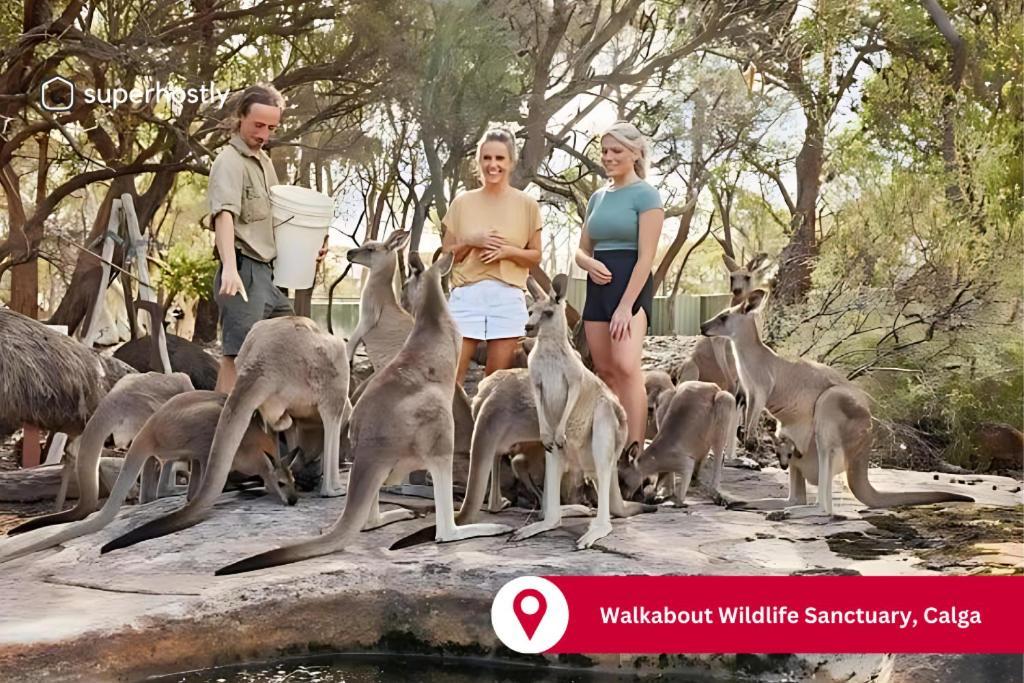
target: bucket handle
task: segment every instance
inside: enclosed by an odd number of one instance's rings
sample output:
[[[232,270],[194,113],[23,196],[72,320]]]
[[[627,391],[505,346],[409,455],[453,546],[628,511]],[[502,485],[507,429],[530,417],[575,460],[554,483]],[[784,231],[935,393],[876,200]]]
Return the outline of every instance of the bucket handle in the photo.
[[[273,227],[275,229],[291,221],[297,216],[293,215],[292,215],[278,223],[274,224]]]

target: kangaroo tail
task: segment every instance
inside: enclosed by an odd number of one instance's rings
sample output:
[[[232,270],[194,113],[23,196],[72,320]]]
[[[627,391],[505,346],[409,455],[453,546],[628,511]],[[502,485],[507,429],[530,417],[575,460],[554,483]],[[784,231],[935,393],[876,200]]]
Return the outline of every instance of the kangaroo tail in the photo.
[[[389,472],[356,460],[350,473],[347,498],[344,510],[335,524],[325,533],[318,537],[249,557],[218,569],[214,574],[219,576],[242,573],[291,563],[340,551],[356,537],[369,518],[370,510]]]
[[[944,502],[974,502],[974,498],[964,495],[941,491],[884,492],[874,489],[868,478],[868,467],[866,457],[847,457],[847,463],[846,472],[849,486],[855,497],[870,508],[884,508],[900,506],[930,504]]]
[[[234,389],[227,399],[219,418],[199,490],[182,508],[163,517],[152,520],[105,544],[101,549],[101,554],[131,546],[143,541],[167,535],[192,526],[200,522],[222,491],[231,468],[234,457],[249,426],[253,413],[266,399],[257,383],[241,375]]]
[[[102,402],[87,423],[80,438],[80,444],[76,462],[76,474],[79,496],[73,508],[65,511],[35,517],[9,530],[6,534],[13,536],[35,529],[55,524],[82,520],[98,508],[99,496],[99,465],[103,444],[111,433],[118,417],[110,407],[112,403]]]
[[[111,492],[102,509],[96,514],[82,521],[67,525],[56,532],[32,542],[31,537],[23,537],[9,543],[9,547],[0,548],[0,563],[38,551],[58,545],[82,536],[96,532],[106,527],[115,517],[140,473],[143,465],[152,450],[151,440],[144,428],[132,443]],[[18,543],[23,540],[30,541],[26,544]]]

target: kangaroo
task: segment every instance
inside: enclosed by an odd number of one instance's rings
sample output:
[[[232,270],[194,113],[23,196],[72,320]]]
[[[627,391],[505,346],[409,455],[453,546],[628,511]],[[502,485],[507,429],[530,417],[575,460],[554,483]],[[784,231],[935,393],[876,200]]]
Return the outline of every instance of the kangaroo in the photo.
[[[740,378],[747,394],[746,420],[749,425],[753,416],[766,409],[779,423],[778,433],[790,440],[802,457],[790,459],[790,491],[788,499],[766,499],[744,503],[745,507],[757,509],[785,509],[787,515],[811,516],[822,513],[832,515],[832,477],[844,468],[850,488],[856,498],[869,507],[876,508],[955,501],[973,502],[972,497],[937,491],[888,493],[875,490],[868,478],[868,459],[871,443],[871,416],[867,394],[832,368],[822,364],[801,359],[783,359],[762,343],[754,317],[767,298],[765,290],[755,288],[741,304],[729,308],[701,325],[702,335],[729,337],[733,346]],[[818,485],[817,506],[806,504],[805,480]]]
[[[451,409],[461,337],[448,310],[441,284],[442,275],[450,270],[455,260],[451,252],[441,257],[418,278],[415,305],[415,326],[396,358],[373,377],[353,411],[350,432],[354,455],[345,507],[338,521],[322,536],[240,560],[216,571],[217,575],[232,574],[285,564],[342,550],[361,531],[414,517],[413,511],[403,509],[379,512],[379,488],[389,481],[395,481],[416,469],[427,469],[433,480],[436,516],[436,541],[443,542],[512,531],[506,524],[474,524],[458,527],[455,522],[452,482],[452,458],[454,439],[454,421]]]
[[[341,432],[353,410],[348,397],[349,369],[344,342],[320,330],[312,320],[294,315],[264,320],[255,324],[246,338],[236,359],[237,381],[224,406],[211,447],[210,455],[200,488],[181,510],[151,521],[111,541],[100,550],[104,553],[187,528],[201,521],[221,493],[231,467],[231,459],[244,435],[253,412],[258,410],[266,424],[274,431],[283,431],[292,426],[294,420],[320,418],[324,428],[324,447],[320,495],[326,497],[342,495],[338,460]]]
[[[673,380],[668,373],[660,370],[650,370],[644,372],[645,390],[647,396],[648,414],[647,427],[645,437],[652,440],[658,431],[658,418],[659,406],[667,406],[675,387]]]
[[[119,380],[100,402],[83,430],[75,463],[79,494],[75,506],[69,510],[32,518],[8,531],[9,536],[45,526],[84,519],[98,508],[99,496],[99,465],[104,443],[112,435],[116,446],[124,447],[129,444],[152,414],[170,398],[181,393],[193,391],[193,386],[187,374],[181,373],[163,374],[156,372],[128,375]],[[63,467],[71,467],[70,458]]]
[[[400,351],[413,327],[413,318],[397,300],[392,283],[398,267],[398,255],[408,242],[409,231],[395,231],[384,242],[368,241],[358,248],[350,250],[347,255],[350,261],[370,269],[370,277],[361,294],[359,324],[347,344],[347,354],[350,362],[360,341],[364,344],[375,371],[385,367]],[[453,412],[455,419],[455,463],[464,463],[468,457],[473,424],[469,400],[461,386],[457,386],[453,402]],[[414,252],[409,255],[408,263],[410,274],[403,287],[403,295],[409,297],[406,302],[415,300],[419,279],[425,267],[418,254]],[[351,401],[356,404],[367,386],[370,377],[352,390]],[[342,454],[349,457],[351,445],[345,437],[342,444]]]
[[[98,514],[66,526],[47,537],[34,540],[35,534],[23,536],[0,547],[0,563],[98,531],[111,523],[141,472],[140,503],[148,502],[155,498],[157,460],[168,470],[170,462],[191,461],[193,467],[189,483],[189,498],[197,491],[222,410],[228,397],[223,393],[200,390],[175,395],[158,408],[145,423],[132,442],[109,497]],[[243,475],[262,477],[265,487],[287,505],[295,505],[297,497],[291,471],[278,457],[276,439],[262,430],[254,418],[248,422],[231,464],[231,469]]]
[[[499,370],[486,377],[480,382],[472,407],[474,422],[466,493],[455,521],[459,526],[478,520],[490,479],[491,484],[488,511],[499,512],[502,508],[500,489],[500,461],[503,454],[512,451],[519,445],[526,445],[540,441],[539,423],[528,371],[520,368]],[[390,550],[398,550],[427,542],[436,536],[436,527],[426,527],[392,544]],[[521,453],[513,459],[513,470],[523,483],[541,499],[541,495],[528,472],[530,456]],[[563,514],[590,514],[589,508],[578,506],[563,506]]]
[[[403,230],[394,231],[384,242],[368,241],[360,247],[347,251],[347,257],[350,262],[369,268],[369,278],[361,293],[358,324],[347,342],[346,352],[350,363],[360,342],[365,344],[370,361],[376,372],[385,367],[401,348],[413,327],[413,317],[398,303],[393,284],[398,264],[398,253],[408,243],[410,232]]]
[[[734,396],[713,383],[689,381],[682,383],[671,392],[662,392],[657,433],[652,442],[634,462],[632,468],[620,468],[620,481],[627,497],[632,496],[644,478],[656,472],[668,472],[679,473],[671,500],[677,507],[683,504],[695,468],[711,452],[715,456],[711,488],[716,496],[720,485],[723,460],[727,454],[732,457],[735,446],[735,427],[736,409]]]
[[[618,460],[626,445],[627,431],[625,411],[608,387],[585,367],[569,341],[565,309],[565,299],[568,277],[561,273],[552,282],[552,298],[538,300],[531,306],[526,333],[538,339],[528,359],[528,370],[535,401],[541,439],[545,449],[545,476],[543,498],[543,520],[521,528],[513,534],[513,540],[521,540],[560,526],[562,514],[559,493],[564,468],[582,469],[592,480],[596,474],[598,497],[597,515],[591,522],[587,531],[576,543],[578,549],[588,548],[612,531],[610,516],[626,517],[656,508],[622,500],[618,485],[612,486]]]

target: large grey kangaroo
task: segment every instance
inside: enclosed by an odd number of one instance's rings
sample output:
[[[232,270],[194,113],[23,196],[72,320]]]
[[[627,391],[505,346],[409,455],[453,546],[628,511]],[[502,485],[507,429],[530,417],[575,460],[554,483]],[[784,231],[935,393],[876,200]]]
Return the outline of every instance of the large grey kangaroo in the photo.
[[[100,551],[106,552],[178,531],[200,522],[211,508],[224,487],[231,465],[231,460],[249,424],[253,412],[258,410],[268,426],[275,431],[287,430],[295,419],[320,418],[324,426],[324,453],[322,463],[321,496],[342,495],[338,460],[341,432],[352,411],[348,395],[349,369],[344,341],[321,331],[312,320],[294,315],[260,321],[254,325],[242,346],[236,360],[237,382],[223,409],[212,444],[208,466],[199,491],[181,510],[151,521],[109,542]]]
[[[955,501],[974,502],[969,496],[939,491],[902,492],[880,492],[868,480],[868,460],[872,436],[869,400],[864,391],[829,366],[802,359],[790,360],[779,356],[761,341],[754,318],[768,296],[764,290],[756,289],[741,303],[725,310],[701,325],[702,335],[729,337],[732,342],[740,380],[747,394],[746,423],[765,409],[779,422],[779,433],[791,440],[803,457],[790,461],[790,491],[788,499],[763,499],[740,504],[755,509],[785,509],[788,515],[810,516],[833,513],[831,483],[834,475],[844,469],[851,490],[856,498],[869,507],[877,508]],[[805,480],[818,486],[817,506],[807,505]]]
[[[403,509],[379,512],[379,490],[386,482],[399,480],[410,471],[427,468],[433,480],[436,516],[436,541],[441,542],[511,532],[510,526],[495,524],[473,524],[460,527],[455,524],[452,482],[452,459],[454,439],[454,421],[451,409],[461,337],[448,310],[440,279],[453,265],[453,254],[445,254],[421,275],[415,291],[415,325],[400,352],[380,372],[375,374],[353,410],[350,433],[354,456],[345,507],[340,518],[324,535],[247,558],[217,570],[216,575],[235,574],[284,564],[341,551],[362,530],[414,517],[412,511]]]

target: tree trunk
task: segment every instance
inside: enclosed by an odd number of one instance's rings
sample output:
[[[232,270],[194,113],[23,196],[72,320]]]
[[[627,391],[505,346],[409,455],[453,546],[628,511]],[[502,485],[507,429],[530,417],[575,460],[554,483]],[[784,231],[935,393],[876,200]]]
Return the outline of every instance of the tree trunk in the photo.
[[[818,254],[818,245],[816,237],[816,209],[821,187],[821,176],[824,154],[823,140],[824,132],[821,124],[809,118],[806,126],[804,141],[796,160],[797,195],[791,219],[792,232],[790,240],[779,256],[780,269],[773,295],[782,303],[798,303],[805,298],[810,288],[815,259]]]

